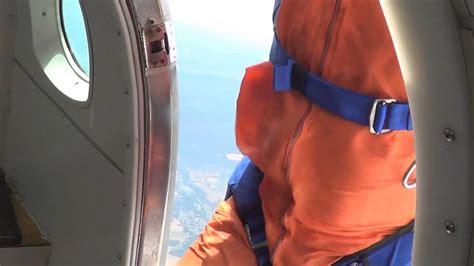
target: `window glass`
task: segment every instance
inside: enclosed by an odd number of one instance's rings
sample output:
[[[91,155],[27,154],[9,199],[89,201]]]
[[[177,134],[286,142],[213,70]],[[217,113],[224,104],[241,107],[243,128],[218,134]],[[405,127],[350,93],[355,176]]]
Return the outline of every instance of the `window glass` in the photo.
[[[89,63],[89,51],[88,42],[84,19],[83,14],[79,0],[62,0],[61,2],[62,22],[64,34],[68,48],[71,54],[74,61],[75,62],[71,62],[76,65],[89,77],[90,64]]]
[[[199,1],[179,0],[171,0],[171,4],[178,51],[178,68],[180,96],[180,127],[177,181],[172,216],[170,240],[168,250],[168,265],[174,265],[206,225],[218,203],[222,201],[225,195],[227,180],[242,156],[235,144],[235,109],[240,83],[246,67],[263,61],[267,61],[273,35],[272,22],[273,0],[241,0],[237,1],[225,0],[203,0]]]

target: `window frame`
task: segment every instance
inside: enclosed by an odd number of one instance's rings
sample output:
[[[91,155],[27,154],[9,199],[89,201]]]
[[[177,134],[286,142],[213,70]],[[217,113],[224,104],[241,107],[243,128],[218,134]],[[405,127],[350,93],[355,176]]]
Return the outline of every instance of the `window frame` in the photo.
[[[76,56],[72,50],[66,30],[63,13],[63,6],[64,0],[58,0],[57,7],[58,11],[58,27],[60,30],[60,34],[63,51],[66,56],[68,62],[71,67],[78,76],[85,82],[89,83],[90,79],[90,75],[92,72],[92,61],[90,55],[90,42],[87,25],[86,18],[83,6],[81,0],[77,0],[79,3],[86,33],[86,38],[88,45],[88,50],[89,60],[88,58],[89,66],[89,74],[87,74],[81,66],[76,57]],[[89,90],[91,89],[89,85]]]
[[[73,56],[67,43],[63,28],[62,17],[62,0],[41,1],[29,0],[30,8],[31,24],[32,30],[31,41],[36,59],[46,78],[49,79],[51,92],[59,97],[72,106],[80,108],[86,108],[90,107],[92,101],[94,68],[93,59],[92,42],[87,14],[84,10],[84,4],[83,0],[78,0],[80,4],[84,23],[89,50],[89,75],[85,74],[78,65]]]

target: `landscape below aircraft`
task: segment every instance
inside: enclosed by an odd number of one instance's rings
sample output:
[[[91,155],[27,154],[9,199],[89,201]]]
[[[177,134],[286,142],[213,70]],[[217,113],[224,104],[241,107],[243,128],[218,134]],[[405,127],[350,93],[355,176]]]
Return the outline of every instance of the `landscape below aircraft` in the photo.
[[[201,50],[189,48],[191,52],[178,55],[177,45],[193,46],[175,37],[179,33],[172,20],[173,5],[163,0],[0,0],[0,265],[165,265],[171,224],[171,214],[176,178],[178,142],[178,63]],[[380,0],[393,39],[408,93],[415,132],[417,184],[417,207],[412,265],[474,265],[474,144],[474,104],[474,0]],[[68,36],[67,27],[80,31],[67,23],[65,2],[75,2],[83,15],[83,30],[87,40],[85,61],[74,53],[74,36]],[[227,154],[227,158],[239,160],[239,154]]]

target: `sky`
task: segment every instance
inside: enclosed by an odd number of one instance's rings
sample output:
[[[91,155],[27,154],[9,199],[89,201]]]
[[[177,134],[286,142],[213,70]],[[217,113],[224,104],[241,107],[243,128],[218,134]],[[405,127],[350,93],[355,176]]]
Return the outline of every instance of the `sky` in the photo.
[[[209,30],[216,31],[223,34],[231,34],[243,39],[243,41],[250,41],[265,45],[271,40],[273,34],[272,27],[272,16],[274,1],[270,0],[202,0],[198,1],[194,0],[170,0],[171,11],[173,20],[182,23],[194,25]]]
[[[269,50],[273,36],[272,12],[274,0],[169,0],[172,18],[175,27],[178,50],[178,67],[180,82],[180,132],[178,164],[178,180],[174,204],[170,246],[167,265],[175,265],[184,250],[204,227],[217,203],[222,200],[225,194],[227,180],[236,164],[243,158],[235,145],[234,127],[235,103],[245,67],[268,60]],[[206,213],[198,211],[207,209]]]

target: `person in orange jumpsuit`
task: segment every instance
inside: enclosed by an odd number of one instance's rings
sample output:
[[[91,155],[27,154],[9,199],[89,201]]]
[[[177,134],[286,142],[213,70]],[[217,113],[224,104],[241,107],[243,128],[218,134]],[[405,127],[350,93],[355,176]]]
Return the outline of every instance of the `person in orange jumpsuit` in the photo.
[[[272,265],[328,265],[371,246],[394,234],[415,218],[415,190],[402,186],[402,178],[415,159],[413,132],[408,130],[396,130],[384,133],[380,130],[371,133],[368,126],[347,119],[315,103],[299,90],[275,92],[275,63],[267,62],[247,69],[238,99],[236,129],[237,143],[242,153],[250,158],[265,175],[258,189],[264,216],[265,232]],[[395,99],[397,103],[408,103],[404,83],[393,44],[380,4],[378,0],[277,0],[275,18],[275,33],[280,46],[284,48],[297,64],[313,75],[349,91],[377,99]],[[205,229],[181,260],[179,265],[258,265],[257,259],[237,210],[234,197],[230,197],[218,207]],[[370,127],[374,127],[369,116],[370,110],[366,116]]]

